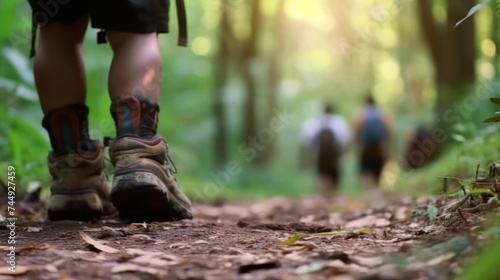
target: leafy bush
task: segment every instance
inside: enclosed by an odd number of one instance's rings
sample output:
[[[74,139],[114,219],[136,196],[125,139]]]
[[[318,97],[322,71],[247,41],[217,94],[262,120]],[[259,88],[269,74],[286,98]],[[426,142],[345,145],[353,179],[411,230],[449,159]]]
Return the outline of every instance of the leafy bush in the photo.
[[[35,90],[34,81],[31,68],[28,59],[24,56],[15,48],[5,47],[0,50],[0,65],[4,65],[0,69],[0,99],[5,101],[0,103],[0,110],[4,116],[4,121],[0,122],[0,156],[0,168],[4,170],[10,165],[15,166],[17,173],[16,180],[18,180],[20,187],[26,186],[29,181],[38,180],[46,180],[48,174],[45,167],[45,163],[48,149],[48,143],[45,135],[40,126],[42,114],[38,104],[38,98]]]

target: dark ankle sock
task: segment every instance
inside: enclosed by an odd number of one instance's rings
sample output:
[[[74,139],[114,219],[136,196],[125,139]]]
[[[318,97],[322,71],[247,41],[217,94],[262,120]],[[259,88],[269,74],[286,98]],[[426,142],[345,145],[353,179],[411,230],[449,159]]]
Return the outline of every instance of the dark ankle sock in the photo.
[[[140,96],[132,96],[130,97],[118,98],[113,100],[111,106],[111,113],[115,123],[118,138],[123,135],[133,135],[145,138],[153,138],[157,133],[159,107],[158,103],[146,97]]]
[[[48,112],[44,117],[42,121],[42,125],[48,132],[52,149],[53,149],[52,153],[55,155],[78,154],[88,154],[95,151],[95,146],[91,140],[88,131],[88,107],[82,104],[76,104],[61,108]]]

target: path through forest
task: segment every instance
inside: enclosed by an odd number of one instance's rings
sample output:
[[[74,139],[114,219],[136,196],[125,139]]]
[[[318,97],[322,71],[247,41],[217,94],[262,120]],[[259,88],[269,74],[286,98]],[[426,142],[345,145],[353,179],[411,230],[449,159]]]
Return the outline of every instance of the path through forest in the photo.
[[[125,223],[115,220],[87,222],[38,222],[42,217],[44,203],[25,205],[25,222],[18,221],[16,231],[16,279],[250,279],[276,279],[291,280],[326,279],[449,279],[463,270],[465,263],[476,249],[483,215],[469,211],[454,211],[458,200],[443,200],[437,197],[414,198],[378,192],[372,192],[361,197],[340,197],[329,199],[315,197],[298,199],[276,198],[254,202],[231,202],[197,203],[194,208],[195,220],[166,223]],[[5,271],[8,249],[6,242],[10,231],[0,222],[0,279],[15,279]]]

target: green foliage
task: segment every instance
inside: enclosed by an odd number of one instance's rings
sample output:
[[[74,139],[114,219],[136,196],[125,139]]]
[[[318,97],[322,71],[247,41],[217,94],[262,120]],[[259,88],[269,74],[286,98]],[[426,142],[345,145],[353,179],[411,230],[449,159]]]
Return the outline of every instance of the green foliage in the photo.
[[[31,67],[29,65],[28,59],[24,56],[16,49],[8,47],[0,48],[0,66],[0,99],[5,101],[0,103],[0,112],[3,112],[4,117],[2,122],[0,122],[0,129],[3,133],[0,136],[0,167],[3,171],[7,166],[11,165],[15,167],[17,172],[16,180],[18,180],[20,187],[26,186],[28,182],[36,180],[47,181],[47,174],[45,166],[46,158],[48,150],[48,145],[46,137],[40,127],[41,121],[41,111],[37,102],[38,100],[35,90]]]
[[[171,22],[172,36],[159,36],[164,68],[159,132],[166,137],[171,148],[171,156],[179,168],[179,180],[190,194],[204,193],[207,184],[217,184],[219,196],[248,199],[281,194],[295,196],[315,192],[316,178],[314,172],[298,172],[298,155],[300,130],[304,120],[318,115],[324,100],[333,102],[340,113],[352,122],[353,112],[358,109],[367,90],[371,90],[384,108],[396,116],[394,139],[400,139],[420,122],[431,123],[436,97],[435,86],[428,82],[433,76],[431,60],[419,35],[416,7],[413,3],[406,3],[397,11],[390,11],[391,19],[376,28],[363,44],[355,44],[347,53],[354,53],[347,59],[340,45],[324,39],[326,34],[331,35],[331,31],[314,26],[327,26],[320,21],[339,9],[329,10],[329,2],[319,1],[309,4],[298,1],[287,1],[287,19],[290,24],[301,22],[306,29],[296,35],[288,34],[283,54],[285,61],[280,67],[283,81],[279,86],[277,110],[285,108],[297,116],[292,123],[276,135],[276,152],[271,162],[260,166],[254,161],[246,161],[238,150],[245,121],[244,108],[246,100],[241,81],[232,75],[225,89],[224,105],[226,105],[229,161],[237,161],[242,170],[221,187],[210,174],[224,169],[213,165],[214,151],[215,121],[213,111],[213,95],[217,66],[214,60],[218,50],[218,20],[221,10],[219,1],[206,1],[202,3],[188,2],[190,45],[187,49],[176,47],[176,20],[173,12]],[[44,164],[49,147],[46,134],[40,126],[42,114],[38,104],[32,76],[31,62],[27,57],[31,24],[28,1],[6,0],[0,2],[1,17],[0,22],[0,99],[7,101],[0,104],[0,110],[7,115],[0,123],[0,165],[17,164],[24,180],[51,180]],[[84,44],[84,55],[88,81],[88,94],[87,103],[90,108],[90,130],[93,137],[101,139],[105,136],[114,136],[114,126],[104,125],[112,121],[109,112],[110,101],[107,90],[107,76],[112,58],[110,45],[95,45],[96,29],[87,32]],[[265,122],[269,91],[266,85],[268,55],[271,48],[273,8],[264,0],[263,5],[264,12],[259,56],[255,58],[253,71],[264,78],[258,85],[258,118],[261,127],[269,126]],[[438,168],[430,169],[429,184],[419,184],[425,187],[436,184],[438,176],[449,175],[458,170],[457,165],[469,172],[477,162],[480,151],[467,155],[466,151],[460,154],[460,164],[456,161],[457,151],[443,159]],[[248,0],[230,7],[229,12],[234,23],[235,41],[247,36]],[[358,191],[357,157],[354,150],[345,156],[342,188],[350,192]],[[362,1],[356,4],[359,9],[345,10],[353,19],[345,23],[354,27],[374,23],[368,13],[378,1]],[[457,144],[459,140],[465,141],[462,149],[488,149],[479,147],[464,147],[474,137],[466,133],[455,132],[447,143]],[[343,30],[351,39],[364,38],[360,33]],[[405,185],[418,184],[419,180],[406,180]],[[481,146],[494,142],[488,138],[483,144],[472,144]],[[495,152],[485,151],[486,156],[493,158]],[[302,33],[311,37],[304,41]],[[407,71],[402,69],[419,69],[419,71]],[[230,52],[238,52],[235,46]],[[400,22],[399,16],[406,18]]]
[[[481,227],[482,231],[478,233],[479,237],[480,247],[476,248],[474,258],[469,260],[468,264],[465,269],[464,273],[456,279],[462,280],[483,279],[491,280],[498,279],[500,274],[500,268],[498,265],[498,259],[500,256],[500,216],[496,210],[492,213],[487,215],[484,223]]]
[[[483,125],[479,126],[472,122],[466,122],[455,125],[447,140],[444,144],[445,150],[444,154],[435,162],[421,169],[415,170],[408,170],[400,174],[400,178],[405,178],[397,182],[395,188],[401,190],[407,191],[408,190],[441,193],[443,188],[443,182],[447,177],[448,184],[452,184],[456,180],[460,185],[471,186],[475,179],[475,172],[478,164],[480,164],[479,177],[487,177],[489,173],[489,166],[500,158],[500,152],[497,147],[498,137],[498,127],[495,125]]]
[[[468,18],[475,14],[477,12],[481,9],[487,5],[492,1],[490,0],[486,0],[481,3],[477,4],[471,8],[467,15],[461,20],[460,21],[456,23],[454,27],[456,27]]]
[[[492,191],[490,189],[486,189],[482,188],[472,189],[465,187],[464,188],[464,190],[459,190],[451,192],[447,194],[446,195],[450,197],[457,197],[455,196],[461,197],[464,195],[470,194],[472,196],[479,196],[483,194],[491,195],[492,196],[496,196],[496,194]],[[471,181],[470,185],[472,186],[473,184]],[[463,184],[461,185],[464,186]],[[464,192],[465,190],[465,194]]]
[[[500,122],[500,111],[496,111],[498,112],[495,112],[495,116],[491,117],[484,121],[485,122]],[[500,105],[500,98],[491,98],[491,101],[493,104]]]
[[[484,279],[497,279],[500,274],[500,270],[498,267],[497,261],[500,254],[500,238],[498,238],[498,217],[490,217],[489,221],[493,221],[493,226],[486,226],[487,230],[483,233],[486,238],[487,245],[483,247],[479,255],[474,259],[472,263],[465,271],[466,272],[457,279],[461,280]],[[496,179],[499,163],[497,160],[490,165],[490,169],[487,175],[488,179]],[[488,202],[494,199],[498,200],[498,196],[488,189],[475,189],[470,191],[471,193],[475,192],[479,194],[482,193],[477,191],[482,191],[492,196]],[[498,116],[493,116],[484,122],[499,122],[500,120]],[[500,98],[490,98],[493,104],[500,105]],[[495,115],[499,114],[500,112],[496,112]]]
[[[418,217],[423,216],[427,216],[430,222],[434,221],[437,218],[438,214],[438,210],[435,205],[431,204],[428,205],[426,205],[423,207],[418,208],[412,211],[412,215]]]

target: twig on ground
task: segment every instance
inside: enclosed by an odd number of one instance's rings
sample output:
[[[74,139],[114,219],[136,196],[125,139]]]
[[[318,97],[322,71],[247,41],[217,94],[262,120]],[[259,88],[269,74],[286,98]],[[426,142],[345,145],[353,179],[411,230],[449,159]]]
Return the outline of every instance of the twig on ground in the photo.
[[[479,205],[478,205],[474,207],[467,208],[461,209],[461,211],[469,213],[475,213],[483,210],[487,208],[487,204],[481,204]]]
[[[457,210],[461,218],[463,219],[466,224],[468,224],[468,222],[466,218],[464,216],[460,208],[457,208]]]
[[[468,208],[462,208],[461,210],[464,212],[475,213],[475,212],[492,210],[496,208],[498,208],[499,203],[497,202],[493,202],[491,203],[481,204],[474,207]]]
[[[455,211],[461,206],[471,197],[470,193],[466,195],[466,196],[456,203],[443,210],[443,213],[450,213]]]
[[[467,194],[467,193],[464,186],[462,185],[461,184],[461,188],[463,192],[464,196],[468,195]]]
[[[454,179],[460,181],[471,183],[473,183],[473,181],[471,180],[469,180],[457,177],[449,176],[438,176],[438,178],[443,178]]]
[[[476,188],[476,185],[478,181],[478,177],[480,164],[477,165],[477,166],[475,178],[473,186],[473,189]]]

